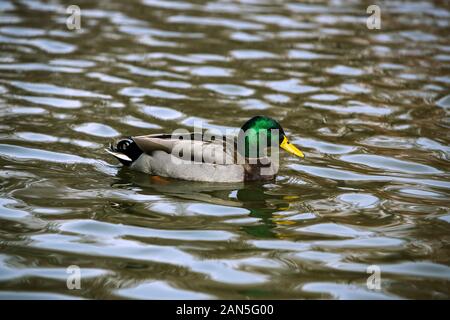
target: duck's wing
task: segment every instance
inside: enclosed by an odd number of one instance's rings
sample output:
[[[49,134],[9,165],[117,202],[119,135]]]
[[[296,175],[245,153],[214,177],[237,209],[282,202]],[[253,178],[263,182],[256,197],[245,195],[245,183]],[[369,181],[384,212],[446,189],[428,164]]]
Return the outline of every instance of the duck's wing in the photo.
[[[172,139],[172,136],[168,134],[152,134],[154,135],[133,136],[132,139],[143,152],[150,155],[155,151],[164,151],[171,154],[173,148],[176,141],[175,139]]]
[[[176,138],[169,134],[158,134],[132,137],[133,140],[140,149],[145,153],[151,155],[156,151],[162,151],[184,160],[204,163],[219,164],[231,164],[235,163],[235,158],[234,154],[228,146],[226,138],[222,140],[208,141],[203,140],[204,136],[194,133],[186,133],[188,134],[177,135]]]

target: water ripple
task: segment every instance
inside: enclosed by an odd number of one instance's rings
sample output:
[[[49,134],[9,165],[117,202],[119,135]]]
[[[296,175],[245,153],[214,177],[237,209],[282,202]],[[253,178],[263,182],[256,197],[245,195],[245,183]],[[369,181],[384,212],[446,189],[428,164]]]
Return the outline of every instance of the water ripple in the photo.
[[[59,0],[0,0],[0,244],[0,299],[303,299],[308,298],[353,299],[448,299],[450,214],[448,208],[450,141],[448,131],[450,46],[447,39],[450,9],[438,1],[384,3],[381,30],[366,29],[365,7],[357,2],[324,1],[313,3],[254,0],[237,1],[143,0],[130,4],[115,0],[83,6],[80,30],[67,29],[66,4]],[[189,182],[141,174],[122,166],[103,150],[116,137],[166,133],[179,128],[192,130],[194,125],[220,131],[235,130],[254,115],[267,115],[279,121],[289,139],[307,155],[302,160],[281,151],[279,175],[272,181],[229,184]],[[66,268],[71,265],[80,265],[84,289],[66,293]],[[367,289],[368,266],[379,265],[382,275],[381,290]]]

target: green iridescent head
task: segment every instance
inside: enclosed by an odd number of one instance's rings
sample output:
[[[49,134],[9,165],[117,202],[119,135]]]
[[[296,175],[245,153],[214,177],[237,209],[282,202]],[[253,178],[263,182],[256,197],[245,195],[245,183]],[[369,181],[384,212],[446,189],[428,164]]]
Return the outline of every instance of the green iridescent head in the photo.
[[[241,134],[245,134],[245,157],[247,158],[256,156],[259,157],[264,155],[265,150],[259,150],[275,146],[275,144],[287,151],[299,157],[303,158],[304,156],[302,152],[289,142],[281,125],[274,119],[264,116],[255,116],[246,122],[241,128]],[[261,141],[262,138],[266,141]]]

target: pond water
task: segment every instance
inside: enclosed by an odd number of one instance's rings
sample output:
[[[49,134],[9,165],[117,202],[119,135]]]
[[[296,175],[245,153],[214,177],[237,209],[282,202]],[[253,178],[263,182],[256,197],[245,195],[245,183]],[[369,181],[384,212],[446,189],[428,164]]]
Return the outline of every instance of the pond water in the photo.
[[[381,1],[381,30],[366,27],[368,1],[320,1],[312,3],[264,0],[216,1],[75,1],[81,10],[80,29],[68,29],[66,8],[74,1],[0,1],[0,298],[73,298],[300,299],[304,298],[373,299],[450,298],[449,125],[450,91],[450,7],[439,1]],[[237,128],[252,116],[261,114],[276,118],[307,157],[303,160],[283,153],[280,172],[275,181],[240,184],[210,184],[158,179],[123,168],[103,150],[112,139],[122,136],[169,132],[179,128],[189,129],[200,120],[206,128]],[[68,266],[81,267],[81,289],[67,289]],[[372,270],[380,270],[380,289],[366,285]]]

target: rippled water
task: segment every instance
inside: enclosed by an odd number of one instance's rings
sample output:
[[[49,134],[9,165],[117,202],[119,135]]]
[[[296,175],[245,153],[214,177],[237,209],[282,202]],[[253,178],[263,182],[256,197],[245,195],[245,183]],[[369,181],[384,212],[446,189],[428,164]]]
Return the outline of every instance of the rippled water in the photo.
[[[441,298],[450,298],[449,127],[450,89],[450,8],[442,1],[381,2],[381,30],[366,29],[368,1],[322,1],[311,4],[289,1],[250,0],[232,1],[76,1],[81,9],[81,30],[68,30],[66,8],[71,2],[17,1],[0,1],[0,298]],[[117,136],[170,132],[177,128],[191,129],[195,121],[204,121],[207,128],[240,127],[245,120],[260,113],[278,119],[294,142],[306,153],[305,161],[283,154],[281,173],[274,182],[225,185],[162,180],[124,169],[102,149]],[[82,273],[81,290],[66,289],[66,267],[78,264]],[[377,265],[381,272],[381,290],[367,288],[367,267]]]

